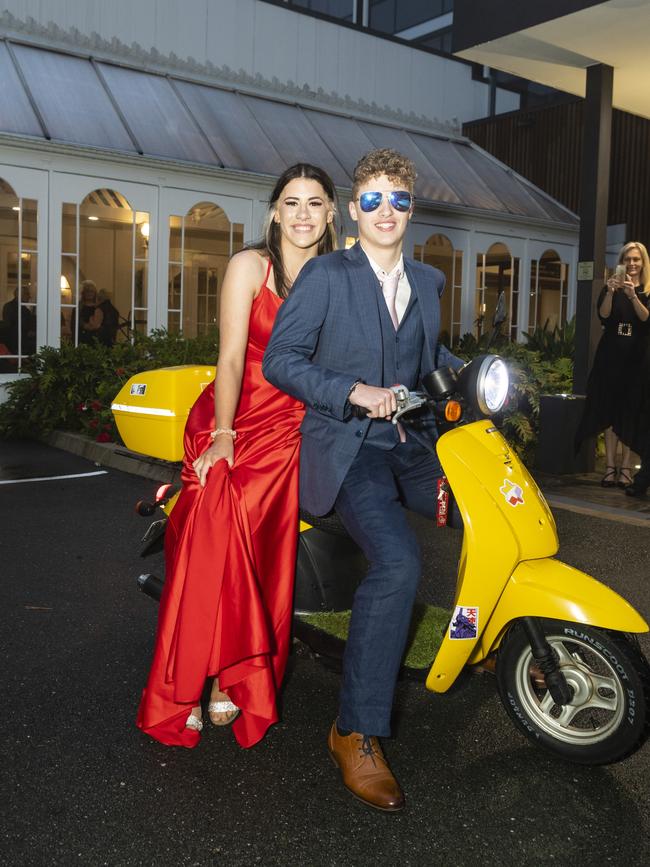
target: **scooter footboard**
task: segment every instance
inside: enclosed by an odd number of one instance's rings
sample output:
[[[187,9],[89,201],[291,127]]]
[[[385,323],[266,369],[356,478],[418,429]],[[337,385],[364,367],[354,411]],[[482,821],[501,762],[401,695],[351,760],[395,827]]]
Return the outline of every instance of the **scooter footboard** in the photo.
[[[470,658],[470,663],[482,658],[497,647],[509,623],[522,616],[534,616],[570,621],[623,632],[638,633],[647,632],[650,628],[644,618],[620,595],[591,576],[554,558],[546,558],[537,560],[524,561],[517,566],[479,640]]]

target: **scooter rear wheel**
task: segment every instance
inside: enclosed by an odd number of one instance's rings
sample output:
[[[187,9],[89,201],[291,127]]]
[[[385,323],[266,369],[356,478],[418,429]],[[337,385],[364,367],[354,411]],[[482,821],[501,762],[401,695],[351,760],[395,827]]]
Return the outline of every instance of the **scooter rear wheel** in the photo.
[[[638,749],[647,737],[650,729],[648,710],[650,706],[650,668],[634,639],[623,634],[580,624],[540,618],[539,623],[556,656],[561,670],[574,693],[571,703],[562,707],[556,704],[545,685],[540,671],[536,668],[527,636],[520,624],[515,623],[508,632],[497,654],[496,676],[502,702],[517,728],[532,741],[567,760],[586,765],[607,764],[621,760]]]

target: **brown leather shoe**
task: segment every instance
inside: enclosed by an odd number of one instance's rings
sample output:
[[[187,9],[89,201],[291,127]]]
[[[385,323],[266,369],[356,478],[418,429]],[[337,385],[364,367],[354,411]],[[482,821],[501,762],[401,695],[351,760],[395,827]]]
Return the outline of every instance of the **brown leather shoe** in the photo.
[[[354,732],[346,736],[339,735],[334,722],[328,736],[328,749],[334,763],[340,768],[344,784],[354,796],[369,806],[385,811],[400,811],[404,806],[404,795],[400,786],[388,766],[377,738]]]

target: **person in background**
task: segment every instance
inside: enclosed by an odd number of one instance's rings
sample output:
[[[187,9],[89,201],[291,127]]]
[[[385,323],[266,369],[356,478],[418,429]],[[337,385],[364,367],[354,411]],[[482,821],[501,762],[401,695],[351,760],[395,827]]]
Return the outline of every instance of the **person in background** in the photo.
[[[219,359],[215,383],[207,386],[190,412],[186,428],[181,494],[169,517],[165,539],[166,579],[161,603],[153,662],[138,713],[137,726],[163,744],[195,747],[203,727],[201,698],[207,678],[210,691],[208,714],[213,725],[233,724],[234,735],[242,747],[254,746],[277,719],[276,694],[282,682],[289,648],[298,524],[298,464],[303,403],[274,388],[262,375],[262,358],[276,316],[301,269],[310,259],[335,248],[335,191],[331,180],[321,169],[301,163],[286,169],[272,192],[263,243],[236,254],[228,265],[221,291]]]
[[[78,344],[89,344],[100,339],[100,334],[103,322],[103,312],[98,306],[98,295],[96,285],[93,280],[84,280],[81,285],[79,307]],[[72,334],[74,339],[75,320],[73,316],[71,323]]]
[[[632,469],[631,451],[639,448],[640,423],[641,419],[639,396],[639,389],[645,380],[643,368],[648,346],[650,295],[650,263],[646,247],[638,241],[632,241],[623,246],[618,256],[619,272],[609,278],[598,299],[597,310],[603,329],[587,384],[585,408],[576,436],[576,448],[586,438],[605,431],[606,470],[600,484],[604,487],[626,487],[632,483]]]
[[[13,298],[4,304],[2,313],[3,333],[3,340],[11,355],[16,355],[20,352],[22,356],[34,354],[36,347],[36,316],[29,305],[31,298],[29,289],[23,285],[22,292],[22,302],[19,306],[18,297],[18,288],[15,289]],[[20,347],[19,344],[19,320],[20,322]]]
[[[119,312],[113,304],[109,292],[103,288],[98,291],[97,300],[98,302],[97,307],[102,313],[102,323],[97,335],[99,342],[108,347],[113,346],[116,340],[117,333],[119,326],[120,317]]]

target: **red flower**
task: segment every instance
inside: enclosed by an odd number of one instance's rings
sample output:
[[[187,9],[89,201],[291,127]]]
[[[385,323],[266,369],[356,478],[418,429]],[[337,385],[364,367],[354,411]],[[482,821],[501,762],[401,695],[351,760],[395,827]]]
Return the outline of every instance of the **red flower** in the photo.
[[[122,367],[115,369],[115,371],[116,375],[121,377],[122,376],[126,373],[125,369]]]
[[[81,412],[86,411],[87,407],[85,402],[83,403],[78,404],[76,408],[78,412]]]
[[[94,429],[98,427],[99,423],[98,419],[94,418],[89,421],[89,426]]]
[[[98,442],[102,442],[102,443],[111,441],[111,439],[110,435],[106,432],[101,432],[96,438],[97,443]]]
[[[95,400],[96,401],[92,401],[90,405],[91,409],[95,411],[100,411],[98,410],[102,409],[102,404],[99,402]]]

